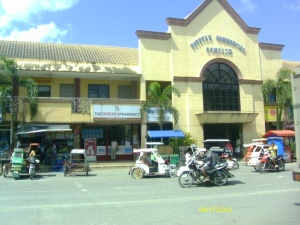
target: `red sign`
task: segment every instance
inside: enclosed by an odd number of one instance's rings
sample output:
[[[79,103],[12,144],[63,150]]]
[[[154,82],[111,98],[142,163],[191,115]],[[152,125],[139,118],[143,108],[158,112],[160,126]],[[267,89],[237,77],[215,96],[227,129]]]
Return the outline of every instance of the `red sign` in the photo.
[[[86,138],[84,141],[85,150],[86,152],[86,156],[95,156],[96,154],[96,139],[94,138]]]

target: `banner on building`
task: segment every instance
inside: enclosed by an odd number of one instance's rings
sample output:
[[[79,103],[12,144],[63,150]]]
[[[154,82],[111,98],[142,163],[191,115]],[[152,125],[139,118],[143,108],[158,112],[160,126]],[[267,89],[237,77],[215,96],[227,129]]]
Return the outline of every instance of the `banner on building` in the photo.
[[[265,111],[265,121],[268,122],[276,122],[276,106],[266,106],[264,107]]]

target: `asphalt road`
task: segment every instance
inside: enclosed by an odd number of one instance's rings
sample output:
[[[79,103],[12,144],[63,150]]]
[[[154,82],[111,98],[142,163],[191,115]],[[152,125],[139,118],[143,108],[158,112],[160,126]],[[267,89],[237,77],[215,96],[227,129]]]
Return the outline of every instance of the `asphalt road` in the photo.
[[[52,173],[42,173],[32,181],[26,177],[18,180],[0,177],[0,224],[4,225],[25,224],[43,224],[48,225],[64,224],[71,225],[84,224],[111,225],[160,224],[164,225],[209,224],[239,224],[248,225],[270,224],[274,225],[281,224],[300,224],[300,182],[292,181],[292,171],[297,163],[288,163],[284,172],[271,172],[264,174],[259,174],[252,169],[241,164],[239,169],[231,172],[236,176],[230,179],[226,186],[219,187],[211,185],[199,186],[193,186],[189,188],[180,188],[177,178],[154,177],[135,180],[128,175],[128,168],[110,168],[91,171],[88,177],[80,175],[65,177],[62,172]]]

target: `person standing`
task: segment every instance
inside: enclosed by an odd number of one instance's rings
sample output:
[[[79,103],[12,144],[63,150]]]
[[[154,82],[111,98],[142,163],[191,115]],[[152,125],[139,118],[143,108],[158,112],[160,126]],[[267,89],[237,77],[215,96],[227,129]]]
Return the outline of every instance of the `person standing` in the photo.
[[[21,148],[21,139],[18,139],[16,147],[19,148]]]
[[[116,151],[118,146],[118,142],[114,139],[113,140],[111,143],[111,161],[115,161],[116,159]]]
[[[229,142],[227,142],[225,146],[225,147],[231,151],[233,154],[233,148],[231,143]]]
[[[40,143],[38,148],[40,149],[41,156],[40,161],[41,159],[41,163],[44,162],[44,161],[46,157],[46,145],[44,140],[42,140],[41,143]]]
[[[52,154],[54,159],[57,160],[57,146],[55,142],[56,141],[53,141],[52,150]]]
[[[241,141],[239,137],[237,135],[236,139],[235,152],[235,153],[240,154],[241,146]]]

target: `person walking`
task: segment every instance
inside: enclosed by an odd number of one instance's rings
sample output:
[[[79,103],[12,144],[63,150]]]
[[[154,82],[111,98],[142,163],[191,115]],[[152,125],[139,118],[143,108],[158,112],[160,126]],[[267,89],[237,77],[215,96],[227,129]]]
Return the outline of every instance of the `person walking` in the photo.
[[[111,161],[115,161],[116,159],[116,151],[118,146],[118,142],[114,139],[113,140],[111,143]]]
[[[52,150],[52,155],[55,160],[57,160],[57,146],[55,142],[56,141],[53,141]]]

